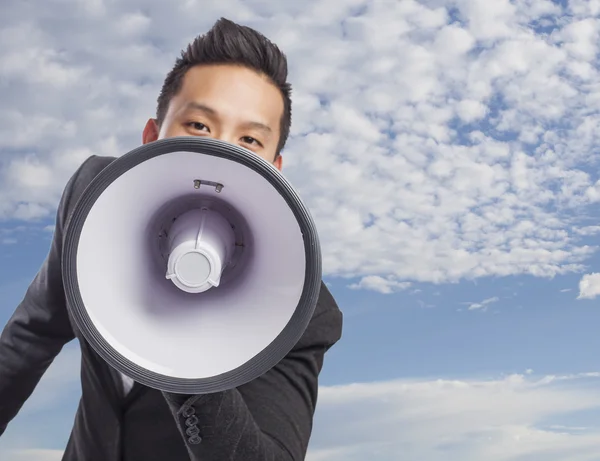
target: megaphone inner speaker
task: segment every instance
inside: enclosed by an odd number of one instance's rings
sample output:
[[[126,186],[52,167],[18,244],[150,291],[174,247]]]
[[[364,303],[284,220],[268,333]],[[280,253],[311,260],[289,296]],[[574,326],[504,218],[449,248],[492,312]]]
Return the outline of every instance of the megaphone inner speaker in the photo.
[[[252,257],[254,245],[250,226],[242,214],[231,204],[217,197],[204,193],[198,192],[193,194],[178,197],[164,204],[151,219],[148,228],[147,251],[154,256],[155,264],[168,272],[167,277],[173,274],[174,270],[169,271],[169,263],[174,264],[178,253],[183,253],[183,258],[195,255],[192,251],[200,247],[198,258],[190,257],[191,261],[187,267],[190,279],[197,279],[184,286],[175,282],[175,286],[192,293],[205,291],[212,286],[225,286],[242,273],[243,269]],[[205,283],[210,277],[210,268],[214,271],[212,283]],[[198,274],[206,264],[206,278]],[[219,253],[211,261],[207,261],[213,252]],[[199,285],[198,289],[191,288],[194,281]],[[213,266],[218,262],[218,267]]]
[[[64,256],[65,285],[74,316],[95,349],[115,368],[145,385],[175,392],[208,392],[233,387],[256,377],[280,360],[299,338],[314,309],[320,280],[320,256],[314,229],[303,227],[298,211],[302,206],[289,206],[298,198],[277,187],[275,168],[239,149],[228,155],[203,154],[232,148],[222,144],[187,141],[190,148],[177,150],[175,140],[154,146],[160,153],[128,155],[113,162],[94,180],[78,204],[69,224]]]

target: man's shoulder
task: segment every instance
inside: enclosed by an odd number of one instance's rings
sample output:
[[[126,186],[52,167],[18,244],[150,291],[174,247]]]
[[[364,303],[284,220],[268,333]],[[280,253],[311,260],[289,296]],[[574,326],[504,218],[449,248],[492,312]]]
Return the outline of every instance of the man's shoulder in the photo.
[[[92,155],[85,160],[81,165],[78,170],[74,180],[75,181],[74,185],[82,184],[84,188],[105,168],[118,157]]]
[[[315,310],[311,320],[304,334],[294,349],[301,349],[307,347],[313,347],[317,345],[328,349],[341,339],[343,323],[343,315],[336,302],[332,294],[325,283],[321,282],[320,292]]]
[[[95,177],[118,157],[92,155],[82,163],[71,177],[64,191],[61,205],[62,209],[60,212],[64,213],[64,216],[68,216],[72,211],[78,200],[85,190]]]
[[[317,304],[313,318],[326,313],[329,311],[338,311],[339,309],[337,303],[334,298],[327,285],[324,281],[322,281]]]

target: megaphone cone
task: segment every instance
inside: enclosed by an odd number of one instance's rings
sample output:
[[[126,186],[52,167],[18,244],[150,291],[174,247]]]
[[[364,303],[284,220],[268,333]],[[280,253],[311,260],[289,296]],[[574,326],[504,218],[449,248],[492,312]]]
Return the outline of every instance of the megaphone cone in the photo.
[[[140,147],[113,161],[93,179],[77,203],[67,225],[63,250],[63,275],[68,308],[81,333],[99,355],[116,370],[146,386],[170,392],[192,394],[216,392],[237,387],[259,377],[283,359],[301,337],[314,312],[321,284],[321,257],[317,231],[309,212],[286,178],[269,163],[241,147],[209,138],[180,137],[161,140]]]

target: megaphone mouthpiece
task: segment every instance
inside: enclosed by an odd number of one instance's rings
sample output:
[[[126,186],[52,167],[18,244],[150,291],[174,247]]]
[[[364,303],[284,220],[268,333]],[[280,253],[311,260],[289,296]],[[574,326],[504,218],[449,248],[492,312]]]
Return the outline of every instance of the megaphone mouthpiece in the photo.
[[[206,291],[220,284],[221,275],[229,262],[233,253],[235,244],[235,237],[230,223],[218,213],[203,207],[204,208],[191,210],[178,217],[172,225],[169,233],[169,251],[166,278],[170,280],[180,289],[189,293],[198,293]]]

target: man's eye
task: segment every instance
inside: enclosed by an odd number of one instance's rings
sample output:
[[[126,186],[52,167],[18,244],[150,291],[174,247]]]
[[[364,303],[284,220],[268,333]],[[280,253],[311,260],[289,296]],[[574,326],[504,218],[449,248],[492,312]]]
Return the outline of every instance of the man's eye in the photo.
[[[257,140],[256,139],[249,136],[244,136],[246,137],[242,137],[241,139],[244,143],[261,146],[261,143]]]
[[[200,131],[210,131],[206,125],[200,122],[189,122],[190,123],[186,124],[195,130]]]

